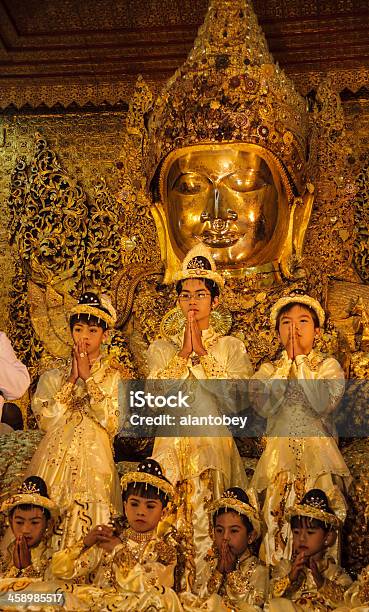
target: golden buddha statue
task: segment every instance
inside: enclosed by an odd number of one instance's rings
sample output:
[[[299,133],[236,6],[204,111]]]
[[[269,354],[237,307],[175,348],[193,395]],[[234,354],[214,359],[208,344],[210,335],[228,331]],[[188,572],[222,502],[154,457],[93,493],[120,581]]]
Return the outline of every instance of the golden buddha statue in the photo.
[[[252,271],[281,273],[285,278],[291,278],[290,259],[301,255],[304,235],[311,211],[313,187],[306,178],[308,120],[305,101],[295,90],[291,82],[274,62],[250,2],[246,0],[211,0],[208,11],[193,48],[184,64],[167,84],[155,102],[148,124],[148,137],[144,161],[145,172],[153,200],[152,212],[156,223],[165,269],[165,283],[172,282],[174,272],[187,251],[200,241],[210,247],[218,268],[227,275],[244,276]]]

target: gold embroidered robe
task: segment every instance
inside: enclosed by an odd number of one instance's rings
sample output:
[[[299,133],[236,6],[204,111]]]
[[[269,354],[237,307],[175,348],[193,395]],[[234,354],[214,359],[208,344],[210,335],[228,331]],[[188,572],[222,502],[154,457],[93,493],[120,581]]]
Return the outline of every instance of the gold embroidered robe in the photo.
[[[119,479],[113,459],[112,450],[113,438],[119,429],[122,418],[122,408],[118,402],[118,386],[121,374],[108,357],[99,360],[92,365],[90,378],[85,382],[78,378],[75,385],[66,381],[70,372],[70,363],[64,369],[47,371],[40,378],[32,404],[32,408],[40,428],[45,434],[31,461],[26,475],[37,475],[42,477],[47,484],[49,495],[59,507],[62,519],[53,538],[53,548],[57,550],[75,542],[97,524],[109,522],[111,514],[122,514],[122,503]]]
[[[52,552],[48,542],[41,541],[39,545],[31,549],[31,564],[27,567],[23,569],[19,569],[14,565],[13,558],[14,541],[9,545],[5,553],[0,557],[0,598],[4,597],[8,594],[26,597],[28,595],[33,598],[29,603],[23,602],[18,606],[14,603],[10,603],[10,605],[2,604],[0,610],[13,612],[29,610],[35,612],[42,612],[56,609],[42,603],[37,603],[37,596],[51,593],[56,594],[64,591],[64,583],[59,581],[53,577],[50,567]],[[78,602],[72,595],[67,594],[65,597],[65,603],[62,609],[71,612],[75,612],[78,608],[76,607]]]
[[[316,612],[334,610],[343,602],[345,592],[352,583],[351,579],[342,568],[338,566],[331,557],[326,557],[317,563],[319,570],[325,579],[322,586],[318,590],[310,568],[303,568],[296,581],[291,583],[289,576],[292,566],[291,561],[281,560],[273,570],[270,592],[270,602],[267,608],[268,612],[302,612],[309,610]]]
[[[351,585],[345,593],[344,600],[344,605],[337,608],[337,612],[369,612],[369,565],[363,569],[357,580]]]
[[[206,610],[213,612],[225,612],[231,610],[238,612],[256,612],[261,610],[268,595],[269,572],[267,567],[247,550],[238,560],[236,570],[224,575],[216,569],[218,560],[215,556],[208,561],[206,581],[197,598],[187,593],[182,593],[181,600],[185,611],[193,610]]]
[[[333,501],[335,510],[343,521],[346,511],[346,504],[341,489],[347,488],[351,481],[350,473],[336,443],[332,414],[344,392],[344,374],[338,362],[332,358],[325,359],[321,354],[313,351],[308,355],[299,355],[293,364],[284,350],[281,359],[274,363],[264,363],[253,377],[250,390],[251,400],[256,411],[267,420],[267,440],[266,447],[256,467],[251,484],[259,493],[266,490],[263,512],[268,531],[264,540],[265,562],[274,564],[283,557],[288,559],[291,555],[291,530],[283,518],[285,509],[291,506],[312,488],[319,488],[325,491]],[[253,394],[253,380],[262,383],[262,390]]]
[[[247,480],[244,467],[235,443],[225,427],[217,427],[212,433],[212,437],[184,437],[156,438],[152,455],[162,467],[166,476],[174,486],[179,485],[183,502],[178,511],[177,527],[180,531],[183,527],[187,533],[186,539],[192,543],[187,552],[187,565],[189,569],[186,588],[197,592],[204,580],[205,556],[212,544],[207,514],[204,510],[204,503],[207,499],[220,497],[224,490],[232,486],[247,488]],[[149,371],[149,379],[203,380],[222,379],[227,380],[248,379],[252,373],[252,368],[243,343],[233,336],[221,336],[210,327],[202,332],[202,341],[208,355],[198,358],[191,356],[187,360],[177,356],[183,344],[183,334],[173,338],[173,343],[166,340],[157,340],[150,345],[147,356]],[[219,410],[226,399],[209,393],[209,386],[202,387],[200,383],[196,388],[196,415],[219,414]],[[218,432],[219,437],[213,437]]]
[[[103,611],[107,609],[117,609],[129,612],[149,610],[169,610],[175,612],[182,610],[176,594],[172,589],[174,582],[174,573],[177,558],[176,543],[171,528],[162,523],[150,540],[136,541],[141,536],[130,529],[124,530],[120,536],[121,542],[109,553],[96,546],[85,549],[82,540],[75,545],[54,554],[51,567],[53,575],[69,583],[68,588],[79,601],[81,610]]]

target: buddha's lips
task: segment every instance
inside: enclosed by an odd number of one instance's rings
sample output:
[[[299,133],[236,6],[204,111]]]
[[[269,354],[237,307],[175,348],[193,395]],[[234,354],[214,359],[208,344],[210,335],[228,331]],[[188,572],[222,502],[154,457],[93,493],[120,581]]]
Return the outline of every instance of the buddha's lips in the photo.
[[[225,229],[221,230],[207,229],[201,235],[196,237],[201,239],[204,243],[211,247],[217,247],[217,248],[233,246],[242,236],[240,233],[233,231]]]

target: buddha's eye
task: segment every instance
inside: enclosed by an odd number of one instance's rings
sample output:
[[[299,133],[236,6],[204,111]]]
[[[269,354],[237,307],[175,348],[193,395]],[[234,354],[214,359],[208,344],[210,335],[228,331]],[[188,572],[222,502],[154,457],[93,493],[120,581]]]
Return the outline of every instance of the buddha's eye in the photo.
[[[241,193],[246,192],[250,192],[261,188],[265,186],[266,184],[264,180],[259,173],[252,170],[249,170],[244,172],[240,171],[234,173],[227,176],[222,179],[222,183],[227,187],[233,190]]]
[[[182,195],[192,195],[197,194],[205,190],[209,187],[210,182],[207,178],[201,175],[194,173],[188,173],[180,176],[175,182],[173,188],[176,192]]]

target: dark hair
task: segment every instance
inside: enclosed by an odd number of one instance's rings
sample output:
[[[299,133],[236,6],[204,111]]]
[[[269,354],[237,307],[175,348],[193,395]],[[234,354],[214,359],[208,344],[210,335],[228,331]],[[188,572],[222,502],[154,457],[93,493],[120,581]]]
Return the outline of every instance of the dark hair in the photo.
[[[329,532],[332,528],[332,526],[328,524],[323,521],[310,517],[300,515],[298,516],[293,516],[290,523],[292,529],[305,528],[311,528],[316,529],[321,528],[325,533]]]
[[[216,521],[217,517],[222,515],[226,513],[231,513],[231,512],[240,516],[241,520],[245,526],[248,534],[255,530],[251,522],[247,516],[239,513],[235,510],[233,510],[227,507],[221,507],[214,513],[213,518],[213,526],[216,527]],[[247,495],[244,490],[238,487],[233,487],[226,490],[232,493],[236,496],[239,501],[249,504],[249,499]]]
[[[307,305],[301,302],[290,302],[281,308],[277,316],[276,321],[276,330],[279,330],[279,326],[281,317],[292,309],[296,305],[306,310],[311,314],[314,324],[314,328],[320,328],[320,325],[318,316],[314,309]]]
[[[202,281],[210,293],[211,295],[211,303],[217,297],[219,296],[220,292],[219,288],[216,282],[210,279],[206,278],[205,279],[198,277],[193,277],[193,281],[194,280]],[[183,283],[187,280],[192,280],[192,276],[190,279],[183,279],[178,281],[176,285],[176,290],[178,296],[183,291]]]
[[[144,482],[133,482],[128,485],[127,489],[123,492],[123,500],[127,501],[130,495],[138,496],[147,499],[153,499],[158,500],[162,503],[163,509],[168,505],[169,499],[168,495],[163,491],[152,485]]]
[[[47,487],[45,481],[41,477],[37,476],[30,476],[24,480],[23,484],[27,486],[34,486],[38,491],[40,495],[44,497],[49,498]],[[19,509],[27,511],[32,509],[37,508],[41,509],[47,521],[51,516],[50,511],[42,506],[34,504],[19,504],[11,509],[9,515],[11,519],[16,509]]]
[[[81,313],[79,314],[75,314],[71,316],[70,321],[70,328],[72,332],[74,326],[78,323],[83,323],[87,324],[91,326],[95,325],[102,328],[105,332],[108,328],[107,323],[102,319],[96,316],[85,313]]]
[[[2,416],[1,418],[1,422],[7,424],[15,430],[23,430],[23,416],[21,411],[18,405],[14,403],[10,402],[5,402],[3,406]]]

